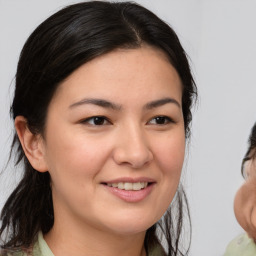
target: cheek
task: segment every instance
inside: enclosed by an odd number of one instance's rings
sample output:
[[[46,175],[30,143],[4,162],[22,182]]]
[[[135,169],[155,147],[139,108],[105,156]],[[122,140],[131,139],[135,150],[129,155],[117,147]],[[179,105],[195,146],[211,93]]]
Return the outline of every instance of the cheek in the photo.
[[[173,199],[178,187],[184,159],[185,147],[185,138],[184,133],[181,132],[176,134],[176,136],[172,136],[167,139],[162,141],[162,143],[158,143],[158,147],[155,147],[156,152],[155,153],[157,157],[157,163],[161,172],[161,182],[159,188],[159,194],[161,199],[159,203],[159,207],[158,207],[161,211],[160,216],[166,211]]]
[[[74,136],[64,136],[56,135],[47,141],[52,142],[47,145],[47,161],[49,165],[49,172],[51,176],[54,205],[55,209],[66,207],[67,211],[76,209],[75,212],[84,212],[85,208],[89,208],[91,201],[89,200],[94,200],[97,195],[97,176],[108,157],[109,149],[106,147],[102,148],[102,144],[97,142],[97,140],[88,138],[86,139],[81,135],[77,134]]]
[[[253,224],[254,226],[254,221],[253,210],[256,204],[256,178],[250,178],[243,184],[237,192],[234,201],[234,210],[237,220],[242,227],[247,231],[249,231],[252,226]]]
[[[247,216],[247,212],[250,212],[249,209],[250,208],[246,207],[245,200],[246,202],[245,197],[243,191],[244,187],[241,187],[236,194],[234,201],[234,211],[236,218],[238,222],[241,226],[243,228],[246,230],[247,230],[246,218],[248,217],[249,219],[249,216]],[[245,208],[249,208],[247,209]]]
[[[163,171],[164,175],[172,177],[176,177],[179,179],[181,172],[183,164],[185,151],[185,137],[184,132],[180,131],[162,141],[162,143],[158,143],[158,145],[156,148],[156,153],[159,165],[161,166],[161,170]]]
[[[91,182],[97,174],[108,157],[109,150],[106,145],[103,149],[102,144],[102,140],[101,142],[87,136],[86,138],[82,134],[78,134],[61,132],[53,137],[49,135],[48,140],[46,151],[46,159],[48,166],[52,179],[54,185],[62,185],[68,187],[73,187],[80,186],[86,187],[86,183],[90,180]]]

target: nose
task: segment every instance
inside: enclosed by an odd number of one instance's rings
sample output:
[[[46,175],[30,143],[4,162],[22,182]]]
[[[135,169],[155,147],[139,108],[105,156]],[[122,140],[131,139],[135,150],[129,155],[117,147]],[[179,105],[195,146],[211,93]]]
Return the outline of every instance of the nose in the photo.
[[[137,127],[125,127],[122,131],[117,137],[117,142],[113,154],[114,161],[119,165],[128,165],[135,169],[141,168],[150,162],[153,158],[153,154],[151,150],[145,134],[141,128]]]

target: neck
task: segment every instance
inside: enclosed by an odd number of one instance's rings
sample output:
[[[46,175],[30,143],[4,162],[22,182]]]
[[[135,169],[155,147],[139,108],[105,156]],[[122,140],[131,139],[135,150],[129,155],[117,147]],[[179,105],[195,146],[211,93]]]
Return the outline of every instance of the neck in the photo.
[[[45,235],[45,240],[55,256],[61,256],[66,255],[79,256],[83,255],[85,256],[89,255],[100,256],[120,256],[118,255],[127,256],[146,256],[144,245],[145,232],[129,235],[122,235],[104,231],[96,229],[88,225],[84,226],[79,225],[74,229],[74,225],[70,225],[62,223],[62,225],[58,225],[56,222],[50,232]]]

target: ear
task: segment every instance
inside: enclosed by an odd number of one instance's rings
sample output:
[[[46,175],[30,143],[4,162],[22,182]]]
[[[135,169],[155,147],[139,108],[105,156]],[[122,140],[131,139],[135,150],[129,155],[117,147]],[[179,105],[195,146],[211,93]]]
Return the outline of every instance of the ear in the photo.
[[[42,138],[39,134],[34,134],[30,131],[28,127],[26,118],[22,116],[17,116],[15,119],[15,127],[21,144],[24,152],[28,160],[34,169],[40,172],[44,172],[48,171],[48,169],[45,158],[45,151],[44,142]]]

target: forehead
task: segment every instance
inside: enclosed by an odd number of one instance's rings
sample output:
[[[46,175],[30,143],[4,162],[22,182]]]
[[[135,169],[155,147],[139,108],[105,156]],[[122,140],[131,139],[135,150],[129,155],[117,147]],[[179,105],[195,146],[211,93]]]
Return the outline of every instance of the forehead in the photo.
[[[163,51],[146,45],[142,47],[134,49],[118,49],[98,57],[86,63],[73,72],[68,78],[63,81],[57,89],[55,96],[64,93],[74,97],[78,100],[79,96],[88,96],[97,93],[99,97],[112,97],[114,92],[117,96],[124,93],[139,99],[139,96],[149,96],[158,93],[164,95],[158,95],[162,97],[169,91],[181,100],[182,93],[182,85],[178,74]],[[136,95],[132,94],[132,92],[136,92]]]

